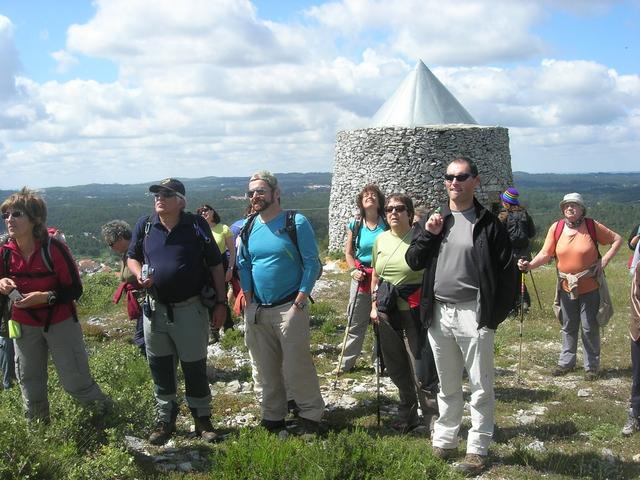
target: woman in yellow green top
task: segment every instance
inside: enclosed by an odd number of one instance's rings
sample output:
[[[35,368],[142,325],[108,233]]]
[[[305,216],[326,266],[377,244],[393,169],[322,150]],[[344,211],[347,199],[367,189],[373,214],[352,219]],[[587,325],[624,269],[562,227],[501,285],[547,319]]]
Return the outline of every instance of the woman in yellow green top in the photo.
[[[215,241],[222,256],[225,273],[225,281],[227,285],[227,289],[233,273],[233,268],[236,262],[236,251],[231,230],[227,225],[221,223],[221,218],[211,205],[204,204],[197,209],[197,214],[202,216],[206,220],[210,227]],[[224,324],[225,331],[233,327],[230,309],[228,307],[227,318]],[[214,342],[218,340],[219,336],[219,331],[212,328],[211,334]]]
[[[423,270],[413,272],[404,259],[413,236],[412,221],[414,214],[413,202],[408,196],[401,194],[392,194],[386,198],[385,208],[386,218],[391,230],[380,234],[375,239],[372,254],[372,305],[370,317],[377,329],[381,352],[389,375],[399,391],[400,403],[398,410],[400,420],[393,423],[391,427],[406,433],[420,425],[418,410],[419,404],[423,413],[423,424],[429,427],[437,414],[437,405],[433,398],[428,398],[416,374],[417,363],[421,358],[421,352],[426,336],[422,330],[419,318],[419,307]]]

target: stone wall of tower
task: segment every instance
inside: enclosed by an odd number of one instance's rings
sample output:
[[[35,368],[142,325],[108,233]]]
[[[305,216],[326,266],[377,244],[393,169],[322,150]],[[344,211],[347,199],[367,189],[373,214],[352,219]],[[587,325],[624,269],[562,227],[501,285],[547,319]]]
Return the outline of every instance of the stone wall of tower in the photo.
[[[423,205],[430,209],[445,201],[447,196],[442,183],[447,164],[456,156],[461,154],[470,157],[477,163],[481,180],[481,186],[476,193],[477,198],[486,206],[499,201],[498,195],[512,184],[512,174],[508,132],[507,128],[470,125],[440,125],[423,127],[385,127],[340,131],[337,136],[330,200],[329,219],[329,251],[343,250],[346,233],[346,224],[357,212],[355,197],[366,183],[376,183],[384,193],[401,192],[410,196],[417,205]]]

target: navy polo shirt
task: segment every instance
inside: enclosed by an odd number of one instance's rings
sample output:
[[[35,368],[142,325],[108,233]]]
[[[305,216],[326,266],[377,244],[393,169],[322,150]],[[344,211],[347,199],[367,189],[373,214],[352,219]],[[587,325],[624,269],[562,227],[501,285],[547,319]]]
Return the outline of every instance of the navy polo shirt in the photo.
[[[158,214],[140,217],[134,228],[127,256],[138,261],[142,264],[146,263],[154,269],[153,278],[158,301],[162,303],[174,303],[183,301],[200,293],[206,281],[206,265],[213,266],[221,263],[220,252],[212,236],[210,227],[202,217],[189,213],[182,212],[178,224],[169,232],[160,221]],[[145,226],[149,220],[151,225],[145,237]]]

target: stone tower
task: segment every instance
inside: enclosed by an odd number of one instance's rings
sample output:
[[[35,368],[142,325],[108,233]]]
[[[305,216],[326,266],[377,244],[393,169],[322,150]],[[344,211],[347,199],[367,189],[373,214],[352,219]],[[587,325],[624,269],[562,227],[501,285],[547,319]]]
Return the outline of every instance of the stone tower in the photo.
[[[445,201],[447,197],[443,184],[443,177],[448,163],[457,155],[467,155],[477,163],[482,184],[475,194],[487,208],[500,201],[498,195],[512,183],[512,174],[508,130],[502,127],[478,125],[473,118],[423,63],[419,60],[415,69],[410,73],[390,99],[374,114],[370,128],[340,131],[337,135],[329,214],[329,251],[343,250],[347,221],[357,213],[355,197],[366,183],[376,183],[384,193],[401,192],[410,196],[416,205],[423,205],[430,209]]]

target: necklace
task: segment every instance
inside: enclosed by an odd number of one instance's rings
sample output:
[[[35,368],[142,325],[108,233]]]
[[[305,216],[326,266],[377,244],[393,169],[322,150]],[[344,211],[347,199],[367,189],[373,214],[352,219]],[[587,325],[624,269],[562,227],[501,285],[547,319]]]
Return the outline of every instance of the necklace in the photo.
[[[574,222],[570,222],[565,219],[565,224],[571,228],[577,229],[583,222],[585,217],[583,216]]]

